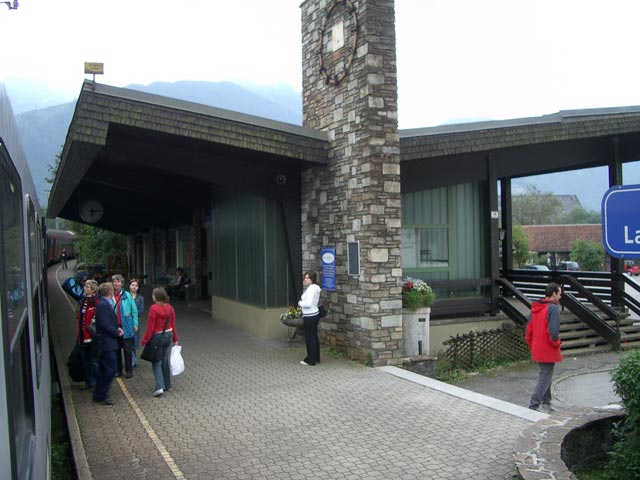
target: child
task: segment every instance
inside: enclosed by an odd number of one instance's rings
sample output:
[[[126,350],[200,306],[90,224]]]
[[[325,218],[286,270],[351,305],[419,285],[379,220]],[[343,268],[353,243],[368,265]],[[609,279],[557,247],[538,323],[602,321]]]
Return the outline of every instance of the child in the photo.
[[[138,312],[138,316],[139,322],[144,311],[144,297],[138,293],[139,289],[139,281],[136,277],[130,280],[129,291],[134,300]],[[136,352],[139,348],[140,344],[140,335],[139,328],[135,326],[134,331],[134,339],[132,353],[132,365],[134,368],[137,367],[137,359]]]

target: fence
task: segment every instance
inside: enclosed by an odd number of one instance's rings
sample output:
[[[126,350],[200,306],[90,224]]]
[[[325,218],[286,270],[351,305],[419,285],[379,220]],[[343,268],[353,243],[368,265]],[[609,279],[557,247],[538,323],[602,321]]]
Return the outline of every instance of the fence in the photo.
[[[493,362],[499,363],[501,362],[523,360],[530,356],[528,346],[524,340],[525,327],[505,323],[502,327],[495,329],[476,332],[476,331],[461,335],[457,335],[442,343],[448,347],[443,356],[452,363],[453,368],[469,369]]]

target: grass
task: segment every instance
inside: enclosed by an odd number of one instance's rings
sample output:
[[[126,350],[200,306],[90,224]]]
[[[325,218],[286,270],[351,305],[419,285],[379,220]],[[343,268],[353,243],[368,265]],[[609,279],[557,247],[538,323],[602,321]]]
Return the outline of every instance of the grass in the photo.
[[[521,370],[530,367],[531,363],[529,360],[507,361],[502,362],[494,361],[490,361],[468,370],[453,367],[451,363],[439,355],[435,375],[435,379],[448,383],[454,384],[473,376],[481,374],[491,376],[492,372],[497,373],[500,369]]]
[[[51,470],[52,480],[70,480],[76,478],[72,453],[70,446],[65,414],[60,393],[52,396],[51,419]]]
[[[591,466],[587,468],[579,470],[573,472],[578,480],[620,480],[616,475],[611,473],[611,470],[607,468],[605,464]]]

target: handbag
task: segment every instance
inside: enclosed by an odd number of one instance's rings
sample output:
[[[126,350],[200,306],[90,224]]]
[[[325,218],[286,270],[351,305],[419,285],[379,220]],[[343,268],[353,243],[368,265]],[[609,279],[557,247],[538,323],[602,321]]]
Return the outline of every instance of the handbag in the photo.
[[[322,305],[320,305],[318,306],[319,312],[319,318],[324,318],[327,316],[327,312],[326,308]]]
[[[85,372],[82,360],[82,345],[76,342],[74,347],[68,358],[67,364],[70,377],[72,381],[77,382],[81,382],[85,380]]]
[[[146,343],[141,353],[140,358],[147,361],[154,363],[162,360],[162,341],[167,325],[169,321],[169,315],[167,315],[163,329],[162,334],[160,335],[153,335],[150,341]]]

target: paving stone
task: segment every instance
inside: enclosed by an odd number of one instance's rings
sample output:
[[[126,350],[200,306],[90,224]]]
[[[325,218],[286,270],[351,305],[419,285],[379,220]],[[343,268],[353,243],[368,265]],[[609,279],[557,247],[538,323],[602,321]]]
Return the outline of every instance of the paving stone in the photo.
[[[473,478],[510,479],[514,471],[512,452],[515,440],[529,422],[513,416],[471,403],[350,361],[323,356],[321,364],[311,368],[298,365],[305,352],[302,346],[290,348],[285,338],[276,342],[261,341],[228,325],[211,319],[209,315],[179,302],[175,304],[186,372],[173,379],[173,391],[155,399],[152,395],[154,384],[150,364],[141,361],[132,379],[121,382],[177,466],[187,479],[358,479]],[[175,478],[117,381],[112,388],[113,408],[91,402],[91,393],[79,391],[80,384],[70,385],[84,448],[94,479]],[[68,351],[75,337],[68,307],[52,313],[61,350]]]

